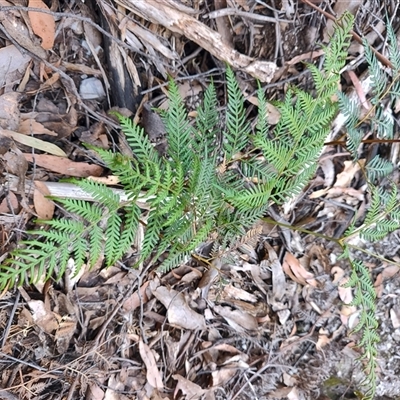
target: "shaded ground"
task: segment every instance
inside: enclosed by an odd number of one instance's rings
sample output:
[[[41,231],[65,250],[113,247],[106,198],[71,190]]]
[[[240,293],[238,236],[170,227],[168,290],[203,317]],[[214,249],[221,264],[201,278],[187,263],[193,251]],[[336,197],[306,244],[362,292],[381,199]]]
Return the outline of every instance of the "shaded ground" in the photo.
[[[0,301],[1,353],[0,399],[47,399],[356,399],[360,394],[363,375],[358,361],[357,335],[349,335],[358,313],[342,303],[351,300],[351,292],[341,286],[349,271],[334,243],[307,233],[283,230],[268,221],[258,223],[245,242],[231,250],[229,263],[221,258],[211,268],[195,259],[165,275],[151,269],[140,271],[128,269],[133,254],[129,254],[117,265],[106,270],[100,266],[73,277],[73,264],[62,282],[25,283],[20,289],[9,288]],[[0,203],[1,249],[3,259],[24,236],[35,218],[69,217],[44,196],[56,190],[45,182],[57,182],[64,177],[104,177],[108,173],[82,142],[123,152],[125,143],[108,111],[114,107],[141,122],[155,143],[162,141],[162,126],[147,105],[165,108],[165,87],[169,75],[176,79],[189,110],[193,111],[212,77],[224,104],[223,70],[226,62],[234,64],[243,93],[248,97],[249,115],[251,119],[257,78],[262,81],[269,99],[282,99],[288,84],[310,88],[310,78],[303,61],[319,63],[321,54],[318,44],[328,39],[332,28],[320,11],[300,2],[247,1],[125,2],[50,3],[51,11],[44,20],[15,4],[9,9],[1,9],[0,68],[2,87],[0,102],[0,151],[2,155]],[[335,142],[324,150],[317,175],[301,196],[272,213],[271,217],[312,232],[339,238],[355,214],[362,218],[370,203],[359,167],[353,166],[345,149]],[[360,247],[393,261],[393,265],[359,253],[373,274],[379,299],[378,314],[380,326],[378,398],[400,399],[400,363],[397,350],[400,336],[398,253],[400,242],[397,232],[377,245],[359,242]],[[398,8],[390,1],[319,3],[318,7],[329,13],[340,12],[340,8],[353,9],[356,16],[355,30],[384,53],[384,13],[393,17],[393,27],[398,34]],[[367,78],[360,45],[353,40],[348,63],[354,62],[353,75],[345,72],[342,87],[350,92]],[[378,151],[398,165],[398,144],[362,145],[365,158]],[[279,117],[271,105],[270,124],[275,125]],[[342,140],[338,131],[330,140]],[[159,11],[150,16],[153,4]],[[390,178],[398,184],[398,173]],[[42,36],[42,45],[33,32]],[[58,190],[70,191],[69,185]]]

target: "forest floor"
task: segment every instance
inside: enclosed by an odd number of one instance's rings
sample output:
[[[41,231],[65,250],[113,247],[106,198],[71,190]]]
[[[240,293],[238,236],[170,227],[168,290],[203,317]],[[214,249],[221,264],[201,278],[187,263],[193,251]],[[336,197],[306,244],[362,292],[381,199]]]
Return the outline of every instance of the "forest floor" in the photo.
[[[371,201],[358,164],[353,164],[339,131],[322,153],[317,174],[300,196],[275,209],[271,219],[293,225],[293,230],[281,229],[272,222],[261,221],[255,228],[257,235],[232,250],[233,262],[222,265],[216,276],[195,259],[164,275],[155,269],[134,270],[127,267],[131,254],[107,270],[100,264],[75,276],[68,272],[60,283],[51,280],[7,288],[0,299],[0,399],[191,399],[321,399],[361,399],[364,372],[359,362],[358,335],[350,333],[357,320],[357,309],[344,305],[352,299],[352,290],[343,287],[351,268],[340,258],[340,248],[326,237],[339,238],[355,215],[362,219]],[[274,0],[143,0],[29,1],[29,6],[44,9],[45,14],[2,0],[0,32],[0,262],[26,237],[36,218],[70,218],[50,196],[55,194],[52,184],[69,177],[92,177],[114,185],[105,168],[83,143],[123,152],[123,142],[115,120],[107,113],[114,109],[142,124],[150,138],[159,140],[160,122],[148,106],[165,108],[168,76],[175,78],[189,111],[193,112],[211,78],[217,86],[221,107],[224,103],[224,72],[226,64],[232,64],[252,117],[258,78],[269,100],[282,100],[289,85],[312,90],[312,80],[304,62],[320,65],[323,54],[320,44],[328,43],[333,27],[326,14],[337,15],[349,9],[356,17],[354,30],[382,54],[386,52],[385,21],[388,13],[400,44],[400,12],[397,2],[389,0],[298,1]],[[377,312],[379,327],[377,399],[400,399],[400,237],[396,231],[378,244],[360,243],[364,250],[359,255],[372,274],[378,299]],[[343,75],[342,90],[369,97],[364,85],[368,78],[362,46],[352,39],[348,61],[354,68]],[[359,151],[366,158],[378,153],[398,166],[399,143],[379,143],[364,143]],[[273,126],[279,121],[279,112],[270,104],[269,123]],[[394,110],[395,138],[399,136],[398,107]],[[399,185],[399,173],[392,174],[391,181]],[[70,191],[68,183],[57,190]]]

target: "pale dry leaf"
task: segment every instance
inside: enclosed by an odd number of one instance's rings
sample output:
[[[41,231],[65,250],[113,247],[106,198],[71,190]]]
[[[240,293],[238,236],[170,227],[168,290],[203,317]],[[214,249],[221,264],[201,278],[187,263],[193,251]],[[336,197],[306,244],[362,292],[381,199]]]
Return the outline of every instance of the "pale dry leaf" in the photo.
[[[9,173],[16,175],[18,177],[17,192],[18,193],[23,195],[25,200],[25,176],[28,168],[28,164],[20,151],[15,144],[12,144],[10,151],[0,156],[0,159],[4,162],[5,166],[5,170]]]
[[[281,115],[277,107],[276,107],[272,104],[267,102],[267,121],[269,125],[275,125],[279,122]],[[247,102],[248,101],[252,104],[258,107],[259,104],[258,99],[256,96],[251,96],[246,98]]]
[[[359,317],[360,311],[358,310],[357,309],[354,313],[350,314],[347,320],[347,327],[351,330],[355,328],[358,325],[359,321]],[[346,325],[343,321],[342,319],[342,315],[341,313],[341,318],[342,322]]]
[[[272,290],[273,296],[272,302],[280,302],[282,299],[286,291],[286,281],[282,266],[276,253],[274,249],[267,243],[265,243],[265,248],[267,249],[269,257],[271,272],[272,270]]]
[[[224,298],[232,298],[250,302],[257,302],[257,296],[254,295],[240,288],[238,288],[231,285],[233,284],[229,284],[224,287],[223,294]]]
[[[108,380],[107,389],[105,393],[105,396],[103,400],[122,400],[122,398],[120,392],[124,390],[125,386],[121,381],[119,378],[119,374],[111,374]]]
[[[383,293],[384,288],[383,281],[383,273],[380,273],[376,276],[374,284],[374,288],[377,298],[381,298]]]
[[[291,387],[295,386],[297,384],[297,380],[295,376],[291,375],[286,372],[283,372],[282,376],[283,380],[283,382],[286,386]]]
[[[330,190],[330,188],[325,188],[323,189],[317,190],[312,192],[309,196],[310,199],[316,199],[325,196]]]
[[[35,191],[34,189],[33,199],[36,213],[40,219],[45,220],[51,220],[54,214],[55,206],[54,202],[45,197],[50,195],[50,192],[48,188],[44,183],[39,181],[35,181]]]
[[[251,264],[247,262],[243,262],[243,269],[246,271],[250,271],[253,281],[256,285],[260,291],[266,295],[267,294],[269,289],[267,284],[264,282],[263,277],[264,279],[267,274],[263,271],[267,268],[262,268],[264,263],[266,263],[266,260],[262,260],[260,264]]]
[[[57,82],[60,78],[60,77],[59,73],[53,73],[51,77],[45,80],[45,82],[41,84],[39,90],[42,91],[46,91],[49,89],[53,88],[53,87]]]
[[[41,167],[51,171],[69,176],[77,177],[100,176],[103,171],[102,167],[94,164],[90,164],[83,162],[76,162],[72,161],[65,157],[60,157],[49,155],[42,154],[38,155],[32,156],[32,154],[24,153],[25,159],[30,162],[35,162],[35,164]]]
[[[286,252],[282,265],[283,269],[294,281],[303,285],[307,285],[308,284],[312,286],[317,286],[317,283],[315,279],[313,274],[305,269],[301,264],[299,260],[292,254],[288,252]]]
[[[180,282],[183,283],[188,283],[188,284],[198,280],[202,278],[202,273],[196,268],[192,268],[191,271],[185,274],[184,275],[181,279]]]
[[[290,310],[286,309],[282,309],[284,310],[278,310],[277,313],[279,320],[280,324],[283,326],[285,326],[291,314]]]
[[[65,291],[66,293],[70,293],[78,282],[79,282],[82,276],[89,270],[89,265],[85,264],[77,271],[74,259],[70,258],[67,263],[67,267],[64,276]]]
[[[253,331],[257,330],[258,326],[257,319],[253,316],[248,313],[238,310],[233,310],[229,307],[219,306],[217,305],[213,307],[213,310],[223,317],[228,323],[230,326],[239,332],[244,332],[247,330]]]
[[[120,178],[118,176],[114,175],[109,175],[104,177],[102,176],[89,176],[88,179],[93,181],[99,183],[106,185],[110,185],[111,186],[116,185],[120,182]]]
[[[163,389],[163,385],[162,378],[160,372],[157,367],[155,358],[153,353],[149,346],[141,340],[139,342],[139,352],[142,359],[146,367],[146,372],[147,382],[152,386],[160,390]]]
[[[123,304],[122,307],[126,312],[131,312],[138,308],[142,302],[143,304],[147,302],[148,300],[147,296],[146,295],[146,290],[149,285],[149,281],[146,281],[140,288],[140,297],[138,292],[133,293],[132,295],[125,299]]]
[[[399,310],[397,310],[393,308],[391,308],[390,311],[390,316],[392,324],[394,329],[398,329],[400,326],[400,314]]]
[[[16,213],[18,210],[19,206],[19,202],[16,196],[11,190],[1,202],[0,205],[0,214],[12,213]]]
[[[321,50],[313,50],[309,52],[306,52],[294,57],[290,60],[286,62],[286,65],[292,66],[297,64],[303,61],[310,62],[311,59],[319,58],[320,56],[324,55],[325,51],[324,49],[319,49]]]
[[[4,47],[0,49],[0,82],[7,82],[7,76],[13,73],[18,71],[22,76],[31,59],[31,57],[27,54],[22,54],[14,45],[10,45]]]
[[[393,276],[399,272],[400,268],[398,265],[388,265],[383,269],[382,274],[384,278],[384,279],[388,279],[393,277]]]
[[[54,44],[55,34],[55,23],[54,16],[47,14],[39,12],[32,11],[28,11],[28,16],[29,16],[33,32],[42,39],[41,45],[43,49],[48,50],[52,49]],[[45,10],[49,10],[48,6],[41,0],[29,0],[28,6],[34,8],[40,8]]]
[[[347,73],[351,80],[353,84],[355,91],[358,95],[360,104],[364,107],[365,110],[370,110],[371,106],[370,102],[367,100],[365,92],[360,80],[354,71],[348,69]]]
[[[217,350],[222,351],[226,353],[230,353],[235,355],[242,354],[242,352],[241,352],[235,347],[226,343],[220,343],[222,344],[217,344],[211,348],[213,348],[213,350]]]
[[[248,356],[243,353],[234,356],[227,359],[223,362],[223,367],[220,368],[212,373],[212,377],[213,387],[224,387],[228,382],[236,373],[238,369],[245,370],[249,368],[249,365],[247,364]]]
[[[324,176],[324,184],[327,188],[328,187],[332,186],[334,182],[336,174],[335,171],[335,166],[333,160],[327,157],[320,161],[319,165],[321,168],[323,172]]]
[[[162,303],[167,310],[167,317],[170,324],[181,328],[193,330],[204,329],[206,326],[205,320],[203,315],[199,314],[189,307],[183,294],[172,289],[170,290],[163,286],[159,286],[153,293],[156,298]]]
[[[59,136],[53,131],[48,129],[38,122],[33,119],[25,119],[20,122],[19,127],[18,129],[19,133],[27,135],[33,134],[36,135],[45,134],[51,136]]]
[[[176,374],[171,376],[173,377],[172,378],[178,381],[175,388],[174,394],[174,398],[178,398],[178,392],[181,391],[184,396],[188,399],[195,400],[200,399],[203,395],[205,391],[204,389],[203,389],[198,385],[192,382],[180,375]]]
[[[47,310],[44,302],[40,300],[31,300],[27,303],[31,311],[33,320],[37,326],[47,333],[50,334],[54,332],[58,327],[58,322],[53,312]]]
[[[335,198],[336,202],[344,201],[348,204],[353,204],[355,205],[365,200],[365,190],[366,189],[362,188],[358,190],[351,187],[348,188],[344,187],[334,187],[327,189],[327,198]]]
[[[16,130],[20,123],[20,118],[21,116],[19,108],[19,101],[21,97],[21,94],[16,92],[8,92],[0,96],[0,128],[12,130]],[[1,129],[0,131],[2,134],[3,132]]]
[[[104,391],[95,383],[94,382],[90,382],[89,384],[89,388],[86,393],[85,395],[85,399],[88,400],[104,400]]]
[[[221,35],[221,40],[228,45],[233,47],[234,45],[232,33],[230,19],[226,16],[216,17],[215,21],[218,33]],[[215,10],[218,10],[222,9],[227,8],[227,4],[226,0],[215,0],[214,3]]]
[[[10,130],[5,129],[1,130],[0,128],[0,134],[8,137],[13,139],[17,142],[36,149],[58,156],[63,157],[67,156],[65,152],[57,146],[51,143],[46,142],[42,140]]]
[[[299,389],[298,391],[297,387],[293,387],[291,391],[287,394],[287,399],[290,400],[301,400],[299,393]]]
[[[333,283],[337,285],[341,285],[341,281],[345,275],[345,271],[341,268],[337,266],[336,266],[331,269],[331,275],[335,276],[334,277],[332,284]]]
[[[346,10],[354,15],[356,15],[358,9],[363,2],[362,0],[343,0],[335,2],[333,9],[334,13],[338,19]],[[325,43],[329,42],[334,32],[334,21],[328,20],[325,27],[323,31],[323,40]]]
[[[229,380],[233,378],[237,371],[237,369],[233,368],[221,368],[217,370],[212,372],[212,383],[214,388],[219,387],[224,387]]]
[[[356,174],[356,173],[360,171],[361,167],[363,167],[365,163],[365,159],[362,159],[355,163],[352,161],[344,161],[344,170],[340,173],[337,176],[336,183],[335,181],[334,187],[339,188],[337,187],[344,188],[349,187]]]
[[[324,346],[328,345],[331,341],[331,340],[326,333],[321,333],[322,329],[321,329],[319,334],[318,336],[318,340],[316,344],[316,349],[320,351],[321,351]]]
[[[277,389],[270,393],[271,398],[282,399],[287,399],[287,395],[291,392],[292,388],[290,387],[281,387]]]
[[[353,298],[353,292],[351,287],[345,287],[346,283],[349,281],[349,277],[344,277],[339,281],[338,290],[339,296],[342,301],[346,304],[350,304],[352,302]]]
[[[58,321],[59,325],[56,331],[55,335],[57,351],[62,354],[67,352],[70,345],[71,340],[75,332],[77,325],[77,321],[69,317],[63,317]]]

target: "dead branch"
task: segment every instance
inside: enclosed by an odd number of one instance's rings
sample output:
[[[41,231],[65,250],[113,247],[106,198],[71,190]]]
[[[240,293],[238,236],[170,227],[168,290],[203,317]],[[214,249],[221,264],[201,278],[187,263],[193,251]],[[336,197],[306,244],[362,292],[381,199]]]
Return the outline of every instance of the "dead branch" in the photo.
[[[149,0],[145,1],[123,0],[117,0],[116,2],[141,17],[147,20],[161,25],[173,32],[181,34],[185,36],[209,52],[218,59],[227,63],[236,69],[242,70],[262,82],[269,83],[272,79],[275,71],[277,67],[275,63],[271,62],[257,60],[242,54],[224,43],[220,34],[214,31],[196,19],[187,12],[181,11],[175,3],[171,0]]]

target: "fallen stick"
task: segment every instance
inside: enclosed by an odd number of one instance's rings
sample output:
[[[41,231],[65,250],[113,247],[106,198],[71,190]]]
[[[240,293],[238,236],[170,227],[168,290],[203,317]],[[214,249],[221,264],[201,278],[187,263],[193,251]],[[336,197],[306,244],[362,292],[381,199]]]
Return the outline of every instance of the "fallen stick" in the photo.
[[[214,31],[190,15],[196,14],[196,11],[188,7],[176,4],[173,0],[148,0],[144,1],[126,0],[116,0],[116,3],[128,9],[137,15],[153,23],[159,24],[172,31],[185,36],[206,50],[218,59],[227,63],[236,69],[242,70],[262,82],[269,83],[272,79],[277,68],[276,64],[272,62],[258,60],[242,54],[231,47],[224,43],[219,33]]]

